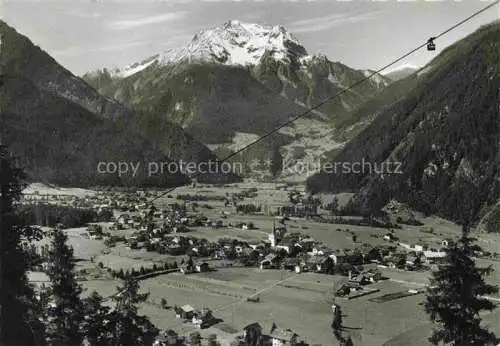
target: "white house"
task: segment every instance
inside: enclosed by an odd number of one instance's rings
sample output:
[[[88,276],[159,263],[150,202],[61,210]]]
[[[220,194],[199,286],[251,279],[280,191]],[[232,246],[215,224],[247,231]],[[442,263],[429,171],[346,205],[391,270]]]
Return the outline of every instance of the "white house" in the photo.
[[[295,344],[297,342],[298,336],[296,333],[289,329],[284,329],[278,328],[273,322],[269,335],[272,340],[272,346],[287,346]]]
[[[431,264],[435,263],[439,263],[443,262],[446,256],[446,252],[442,251],[437,251],[439,252],[433,251],[424,251],[423,253],[426,263]]]
[[[413,245],[413,249],[417,252],[422,252],[424,251],[424,247],[421,245]]]
[[[275,248],[279,250],[283,250],[287,252],[288,253],[290,253],[290,245],[282,244],[280,245],[276,245]]]

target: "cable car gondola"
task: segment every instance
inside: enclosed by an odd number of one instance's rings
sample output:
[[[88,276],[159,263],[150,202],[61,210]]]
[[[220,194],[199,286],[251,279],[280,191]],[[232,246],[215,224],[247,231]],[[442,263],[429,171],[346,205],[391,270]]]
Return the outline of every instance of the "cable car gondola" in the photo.
[[[436,38],[432,37],[428,40],[427,45],[427,50],[430,51],[435,51],[436,47],[435,42],[434,44],[434,39]]]

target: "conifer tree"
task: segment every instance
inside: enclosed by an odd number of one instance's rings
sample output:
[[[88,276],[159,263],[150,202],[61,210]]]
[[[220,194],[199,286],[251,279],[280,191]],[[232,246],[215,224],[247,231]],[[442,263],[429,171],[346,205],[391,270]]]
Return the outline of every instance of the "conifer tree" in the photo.
[[[345,346],[354,346],[352,339],[349,335],[345,342]]]
[[[129,345],[148,346],[153,344],[158,335],[159,331],[150,321],[147,317],[138,314],[138,304],[147,300],[149,294],[139,294],[139,283],[132,278],[128,277],[122,287],[117,287],[118,292],[113,298],[116,304],[114,310],[110,315],[112,334],[112,338],[108,345],[115,346]]]
[[[28,242],[34,239],[40,239],[40,233],[25,224],[19,216],[15,205],[19,200],[21,192],[25,186],[23,182],[25,175],[15,164],[6,147],[0,144],[0,273],[0,318],[1,322],[0,339],[0,345],[45,345],[43,326],[40,321],[41,313],[40,305],[36,299],[34,289],[28,282],[26,272],[30,264],[24,250],[23,242]]]
[[[90,346],[106,346],[110,344],[111,340],[111,335],[110,312],[110,308],[103,304],[104,298],[94,291],[91,295],[83,300],[85,316],[84,329],[85,337],[89,345]]]
[[[269,168],[271,174],[273,178],[276,178],[281,172],[283,168],[283,158],[281,154],[280,155],[279,147],[275,147],[273,151],[273,155],[271,160],[271,164]]]
[[[83,304],[80,297],[82,291],[81,287],[76,281],[74,273],[74,264],[73,249],[67,245],[67,235],[60,229],[53,230],[53,236],[49,253],[49,266],[47,272],[51,282],[51,286],[50,290],[54,305],[51,311],[51,316],[48,322],[47,329],[47,338],[50,345],[58,346],[69,345],[81,345],[83,338],[83,333],[81,329],[84,319]]]
[[[435,328],[429,340],[436,345],[440,343],[450,344],[455,346],[476,345],[496,345],[496,336],[481,325],[480,311],[493,311],[495,304],[483,297],[498,292],[498,288],[485,282],[484,277],[492,271],[492,267],[482,268],[477,267],[473,257],[475,252],[481,249],[474,243],[476,239],[470,237],[470,228],[466,222],[463,227],[461,238],[458,242],[448,247],[445,264],[439,267],[431,279],[425,306],[430,318],[435,324]]]
[[[207,339],[207,346],[220,346],[220,344],[217,339],[217,335],[215,334],[210,334]]]
[[[189,256],[187,263],[188,268],[191,270],[195,269],[194,268],[194,262],[192,256]]]
[[[178,346],[179,344],[179,338],[178,334],[174,331],[170,329],[164,332],[164,333],[166,344],[166,345],[171,346]]]
[[[335,337],[339,342],[343,342],[342,329],[342,314],[340,306],[336,306],[334,311],[334,315],[332,323],[332,327],[333,333]]]
[[[201,334],[198,332],[194,332],[189,335],[189,345],[192,346],[201,346],[201,339],[202,341]]]

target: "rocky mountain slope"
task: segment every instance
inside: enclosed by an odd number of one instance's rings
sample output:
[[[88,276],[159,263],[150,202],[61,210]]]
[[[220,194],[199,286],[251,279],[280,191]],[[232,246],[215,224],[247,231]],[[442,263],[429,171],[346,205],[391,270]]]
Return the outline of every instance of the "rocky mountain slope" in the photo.
[[[202,30],[184,47],[162,53],[118,71],[94,71],[83,77],[101,92],[124,103],[141,112],[143,117],[164,117],[179,125],[203,143],[226,153],[231,152],[242,137],[251,138],[264,134],[310,107],[337,93],[346,87],[367,77],[370,71],[360,71],[330,60],[321,55],[310,55],[302,45],[282,26],[266,26],[235,21],[230,21],[220,26]],[[335,125],[347,120],[351,111],[380,92],[390,83],[390,79],[376,74],[369,81],[358,88],[347,92],[307,117],[312,126],[289,126],[278,134],[249,151],[247,160],[257,157],[267,157],[272,147],[279,146],[285,156],[294,157],[295,147],[300,147],[299,152],[307,151],[317,157],[331,150],[331,146],[315,147],[320,138],[311,133],[310,128],[325,128],[330,135],[336,134]],[[311,138],[310,144],[303,138]],[[324,131],[317,136],[324,136]]]
[[[308,188],[312,191],[357,191],[358,206],[366,213],[372,213],[392,198],[407,202],[421,211],[434,212],[461,221],[482,215],[500,198],[500,121],[498,106],[500,22],[496,22],[485,26],[469,36],[444,50],[423,69],[389,87],[379,96],[363,107],[361,118],[370,112],[376,115],[374,121],[333,158],[337,162],[367,162],[378,165],[379,172],[369,172],[368,168],[358,174],[348,174],[340,169],[330,174],[323,172],[309,179]],[[386,164],[385,168],[381,168],[381,162],[401,162],[400,174]],[[401,86],[410,92],[401,95]]]
[[[111,119],[97,117],[86,109],[66,99],[42,90],[28,80],[22,79],[14,75],[2,74],[0,92],[0,136],[3,143],[8,145],[28,174],[31,180],[70,186],[109,185],[175,185],[187,181],[185,177],[164,175],[148,179],[145,165],[150,161],[170,161],[168,157],[157,150],[146,140],[130,130],[130,127],[118,128]],[[99,162],[110,162],[117,163],[121,161],[141,164],[137,177],[131,173],[120,176],[114,172],[109,174],[97,172]]]
[[[153,159],[194,161],[207,160],[215,157],[210,150],[184,132],[180,127],[165,120],[154,125],[162,129],[162,136],[153,142],[138,130],[136,114],[116,101],[101,95],[91,86],[61,66],[45,52],[5,23],[0,21],[0,69],[3,84],[0,90],[0,134],[4,143],[10,145],[15,154],[26,161],[27,168],[33,179],[38,179],[65,184],[116,183],[125,182],[126,178],[120,179],[105,177],[95,172],[98,162],[107,161],[146,162]],[[154,178],[164,183],[168,175],[162,178],[158,177]],[[142,183],[143,179],[137,179],[134,183]],[[143,126],[152,126],[147,123]]]

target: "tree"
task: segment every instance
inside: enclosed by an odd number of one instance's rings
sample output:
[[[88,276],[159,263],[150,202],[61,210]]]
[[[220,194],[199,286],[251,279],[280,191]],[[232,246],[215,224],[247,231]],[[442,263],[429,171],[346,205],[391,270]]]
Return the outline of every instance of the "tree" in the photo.
[[[334,215],[338,213],[339,203],[338,197],[336,195],[332,200],[332,202],[327,204],[326,204],[324,208],[330,212],[330,214]]]
[[[217,340],[217,335],[215,334],[210,334],[207,339],[207,345],[210,346],[219,346],[220,344]]]
[[[74,271],[74,264],[73,249],[66,244],[67,240],[67,235],[60,229],[55,229],[52,235],[51,248],[49,252],[49,266],[47,272],[51,282],[51,296],[54,304],[47,327],[47,338],[50,345],[81,345],[83,338],[83,334],[80,328],[84,319],[83,304],[80,297],[82,291],[81,287],[75,279]]]
[[[166,309],[168,305],[167,300],[164,298],[162,298],[160,304],[162,308],[162,309]]]
[[[334,311],[334,315],[332,323],[332,327],[333,333],[336,339],[340,342],[343,340],[342,333],[342,314],[340,306],[335,305]]]
[[[353,346],[353,342],[351,337],[349,335],[348,337],[345,341],[344,345],[347,346]]]
[[[166,344],[170,346],[177,346],[178,344],[178,334],[174,331],[170,329],[164,332],[164,333]]]
[[[260,329],[259,329],[252,328],[248,329],[245,335],[244,342],[245,340],[245,345],[252,346],[257,346],[261,345],[261,339],[262,335]]]
[[[370,249],[366,255],[365,257],[365,261],[368,263],[373,260],[377,260],[379,261],[383,259],[383,256],[382,256],[379,248],[377,247],[373,247],[375,248]]]
[[[276,146],[273,151],[272,160],[271,158],[270,172],[273,178],[276,178],[282,170],[283,166],[283,158],[281,154],[280,153],[279,148],[280,147]]]
[[[41,239],[41,234],[38,230],[26,225],[18,213],[15,205],[19,200],[21,192],[25,186],[24,180],[26,177],[22,171],[17,168],[12,157],[8,152],[6,147],[0,144],[0,270],[1,274],[0,281],[0,344],[11,345],[45,345],[43,326],[39,319],[42,314],[41,305],[35,297],[33,286],[28,283],[26,273],[30,265],[28,257],[25,253],[25,244],[34,239]]]
[[[404,269],[406,265],[406,255],[402,254],[397,261],[396,266],[399,269]]]
[[[420,256],[417,256],[414,261],[414,265],[416,269],[418,269],[422,268],[422,261]]]
[[[455,346],[476,345],[496,345],[497,340],[494,334],[481,326],[480,312],[493,310],[496,306],[483,296],[497,293],[499,288],[485,283],[484,277],[492,272],[492,267],[478,268],[473,258],[475,252],[481,248],[473,243],[477,240],[469,236],[470,230],[468,224],[464,223],[461,239],[457,242],[448,247],[444,265],[440,266],[438,270],[433,273],[428,290],[425,306],[430,318],[436,326],[429,340],[436,345],[441,342]]]
[[[201,336],[199,332],[194,332],[189,335],[189,345],[192,346],[201,346]]]
[[[492,210],[485,218],[485,228],[488,233],[495,233],[500,232],[500,205],[496,205]]]
[[[194,270],[194,262],[192,256],[189,256],[187,263],[188,268],[192,270],[193,268]]]
[[[104,298],[94,291],[91,295],[83,300],[85,318],[84,327],[83,327],[86,338],[90,346],[107,346],[110,342],[110,338],[111,332],[109,322],[109,307],[103,304]]]
[[[139,283],[129,276],[122,287],[117,287],[117,292],[112,298],[115,302],[115,309],[110,315],[111,327],[112,333],[109,345],[117,346],[126,345],[140,345],[149,346],[153,344],[159,332],[159,331],[150,321],[147,317],[139,315],[137,305],[146,301],[150,294],[139,294]]]

